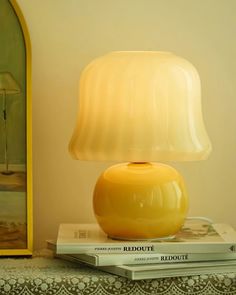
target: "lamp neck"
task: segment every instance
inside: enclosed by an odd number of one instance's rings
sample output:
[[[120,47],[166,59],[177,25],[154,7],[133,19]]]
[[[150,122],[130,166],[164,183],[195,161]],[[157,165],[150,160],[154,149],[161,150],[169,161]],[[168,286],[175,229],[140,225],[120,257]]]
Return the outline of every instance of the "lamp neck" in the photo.
[[[129,162],[127,166],[132,169],[132,168],[137,169],[145,169],[149,168],[148,169],[152,167],[152,163],[148,162]]]
[[[137,161],[134,162],[130,162],[130,164],[140,164],[138,165],[143,164],[149,164],[149,162],[143,162],[145,161],[139,162],[135,162]]]

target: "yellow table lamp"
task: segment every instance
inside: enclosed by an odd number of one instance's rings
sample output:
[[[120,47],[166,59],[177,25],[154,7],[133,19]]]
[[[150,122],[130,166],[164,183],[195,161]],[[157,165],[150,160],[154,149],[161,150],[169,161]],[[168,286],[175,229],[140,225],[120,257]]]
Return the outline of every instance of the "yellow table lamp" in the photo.
[[[126,162],[109,167],[99,178],[95,187],[93,201],[94,212],[99,225],[110,237],[118,239],[156,239],[172,237],[179,231],[185,220],[188,209],[188,198],[183,178],[175,169],[168,165],[159,163],[169,161],[193,161],[206,159],[211,150],[211,145],[204,126],[201,107],[201,92],[200,81],[197,71],[188,61],[169,52],[151,51],[117,51],[98,58],[91,62],[84,70],[81,75],[79,93],[79,109],[76,127],[69,146],[69,150],[73,157],[80,160]]]

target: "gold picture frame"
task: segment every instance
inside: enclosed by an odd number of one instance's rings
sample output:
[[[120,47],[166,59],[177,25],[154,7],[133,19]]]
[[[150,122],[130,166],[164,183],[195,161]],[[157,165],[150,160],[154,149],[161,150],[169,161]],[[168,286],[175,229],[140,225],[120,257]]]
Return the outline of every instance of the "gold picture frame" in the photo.
[[[32,103],[31,92],[31,45],[28,30],[22,13],[16,1],[14,0],[0,0],[0,41],[1,45],[0,54],[0,136],[0,168],[0,256],[15,256],[19,255],[28,256],[32,255],[33,247],[32,188],[32,114],[31,107]]]

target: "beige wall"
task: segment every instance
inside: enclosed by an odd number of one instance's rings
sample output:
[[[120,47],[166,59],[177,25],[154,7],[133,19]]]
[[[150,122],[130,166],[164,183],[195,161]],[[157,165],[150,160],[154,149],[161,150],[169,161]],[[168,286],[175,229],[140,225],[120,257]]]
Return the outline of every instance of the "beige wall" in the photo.
[[[83,162],[72,160],[66,149],[76,120],[78,81],[81,70],[92,58],[113,50],[165,50],[174,52],[192,62],[198,70],[202,81],[203,107],[206,126],[213,144],[213,151],[209,159],[203,162],[175,164],[185,177],[189,191],[191,204],[190,215],[205,215],[217,221],[228,222],[236,226],[236,172],[236,57],[236,19],[235,15],[236,7],[236,0],[67,0],[17,0],[27,21],[31,37],[33,56],[33,145],[34,203],[34,230],[35,248],[43,247],[45,239],[56,238],[59,222],[90,222],[94,220],[91,203],[93,186],[98,176],[110,163]]]

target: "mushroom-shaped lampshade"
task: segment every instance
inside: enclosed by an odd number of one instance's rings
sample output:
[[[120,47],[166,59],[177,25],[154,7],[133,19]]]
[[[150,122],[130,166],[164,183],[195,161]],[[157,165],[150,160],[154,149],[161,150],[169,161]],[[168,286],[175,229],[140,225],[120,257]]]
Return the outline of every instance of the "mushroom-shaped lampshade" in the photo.
[[[86,67],[81,76],[79,94],[79,106],[78,119],[75,131],[70,144],[70,151],[75,158],[83,160],[106,160],[142,162],[147,161],[184,161],[205,159],[212,148],[206,132],[202,116],[200,78],[194,66],[184,59],[167,52],[147,52],[113,52],[94,60]]]

